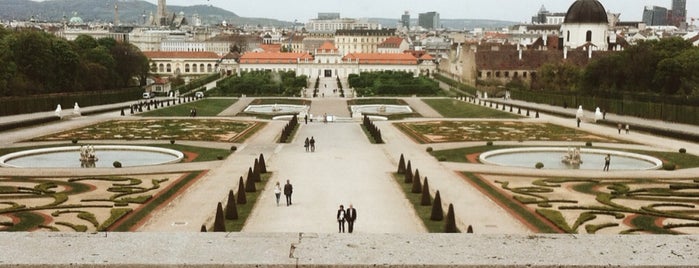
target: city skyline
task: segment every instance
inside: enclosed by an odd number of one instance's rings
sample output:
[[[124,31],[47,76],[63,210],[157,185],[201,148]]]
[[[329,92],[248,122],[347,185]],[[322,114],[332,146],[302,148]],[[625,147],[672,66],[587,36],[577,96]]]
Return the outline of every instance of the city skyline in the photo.
[[[267,0],[257,0],[255,6],[241,0],[167,0],[168,5],[186,6],[195,5],[212,5],[233,12],[242,17],[258,17],[292,21],[305,22],[316,17],[318,12],[340,12],[342,17],[361,18],[396,18],[397,22],[405,11],[410,11],[411,18],[416,19],[419,13],[434,11],[439,12],[442,19],[487,19],[520,22],[529,22],[543,4],[550,12],[566,12],[573,0],[564,1],[560,0],[528,0],[524,1],[508,0],[492,0],[485,2],[474,0],[435,0],[431,1],[407,0],[383,0],[379,1],[361,0],[349,1],[331,0],[306,0],[301,4],[295,1]],[[644,6],[661,6],[670,9],[672,4],[671,0],[616,1],[610,0],[600,0],[607,10],[614,13],[621,13],[622,21],[641,21],[643,13]],[[692,17],[699,17],[699,4],[688,1],[687,6],[687,21]],[[158,0],[146,0],[156,5]],[[276,8],[259,8],[272,6]]]

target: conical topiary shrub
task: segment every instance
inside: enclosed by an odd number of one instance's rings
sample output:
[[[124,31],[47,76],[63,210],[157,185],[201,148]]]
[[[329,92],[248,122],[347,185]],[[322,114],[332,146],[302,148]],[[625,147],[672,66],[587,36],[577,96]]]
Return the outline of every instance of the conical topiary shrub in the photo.
[[[467,229],[467,233],[473,233],[473,229],[471,225],[469,225]]]
[[[411,192],[417,194],[421,193],[422,191],[422,187],[421,180],[418,169],[417,168],[415,174],[413,178],[413,182]]]
[[[263,154],[260,154],[259,159],[259,166],[260,172],[261,174],[265,174],[268,173],[266,166],[265,160]]]
[[[406,169],[405,162],[403,154],[400,155],[400,159],[399,161],[397,173],[400,174],[404,174]]]
[[[404,177],[404,181],[407,185],[407,183],[412,183],[413,178],[413,174],[410,159],[407,164]]]
[[[237,220],[239,217],[236,204],[236,201],[233,190],[229,190],[229,192],[225,213],[225,219],[230,220]]]
[[[225,232],[225,223],[223,209],[222,204],[220,201],[217,206],[216,214],[213,229],[214,232]]]
[[[256,190],[254,178],[254,174],[252,168],[249,168],[247,177],[245,183],[245,188],[246,192],[255,192]]]
[[[424,206],[428,206],[432,204],[431,199],[430,193],[429,192],[429,188],[428,181],[427,177],[425,177],[424,182],[422,186],[422,190],[421,201],[420,205]]]
[[[253,174],[254,182],[261,182],[261,178],[260,173],[259,162],[256,158],[253,167]]]
[[[246,198],[245,189],[243,178],[241,175],[238,183],[237,202],[239,204],[246,204],[247,202]]]
[[[203,223],[200,230],[200,232],[207,232],[207,229],[205,225]]]
[[[439,221],[443,220],[444,215],[443,214],[443,210],[441,204],[441,199],[440,192],[436,191],[435,197],[432,206],[432,210],[430,218],[430,220],[435,221]]]
[[[453,204],[449,204],[448,212],[446,218],[447,216],[444,232],[447,233],[458,233],[459,231],[457,227],[456,227],[454,211]]]

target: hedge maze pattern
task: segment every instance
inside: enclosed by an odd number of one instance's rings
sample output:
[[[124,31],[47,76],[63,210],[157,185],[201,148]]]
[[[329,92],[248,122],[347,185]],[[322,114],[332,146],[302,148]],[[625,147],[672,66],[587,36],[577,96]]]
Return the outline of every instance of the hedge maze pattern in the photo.
[[[615,140],[583,131],[551,124],[513,121],[427,121],[425,122],[418,122],[398,123],[397,127],[421,143],[461,142],[476,141],[591,141],[616,142]]]
[[[514,202],[529,208],[527,211],[535,213],[547,220],[563,232],[570,233],[665,234],[699,234],[699,179],[571,179],[563,178],[539,179],[516,177],[502,177],[490,176],[484,179],[494,188],[488,191],[504,191]]]
[[[149,203],[157,195],[174,183],[186,177],[187,174],[158,174],[136,177],[100,177],[78,178],[31,178],[19,177],[9,178],[0,178],[0,231],[74,231],[78,232],[110,230],[113,224],[122,219],[130,217],[130,213]]]

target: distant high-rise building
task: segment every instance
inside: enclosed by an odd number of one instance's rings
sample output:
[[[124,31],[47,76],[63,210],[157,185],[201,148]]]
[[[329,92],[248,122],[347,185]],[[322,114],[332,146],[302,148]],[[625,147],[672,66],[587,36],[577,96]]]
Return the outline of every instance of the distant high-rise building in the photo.
[[[687,17],[686,0],[673,0],[672,3],[672,9],[670,13],[670,17],[669,21],[671,24],[679,27],[686,23],[687,19]]]
[[[410,15],[408,11],[404,11],[406,12],[401,16],[401,25],[406,28],[409,28],[410,26]]]
[[[651,26],[666,25],[668,24],[667,16],[668,12],[667,8],[656,6],[645,6],[643,14],[643,22],[647,25]]]
[[[156,16],[156,23],[159,27],[160,26],[168,25],[167,20],[168,14],[167,16],[166,4],[166,0],[158,0],[158,4]]]
[[[418,19],[418,25],[423,28],[428,29],[435,29],[440,27],[440,18],[439,13],[435,12],[428,12],[426,13],[420,13]]]
[[[564,19],[565,19],[566,13],[562,12],[554,13],[550,12],[542,5],[540,9],[536,15],[532,17],[531,24],[535,24],[558,25],[563,23]]]

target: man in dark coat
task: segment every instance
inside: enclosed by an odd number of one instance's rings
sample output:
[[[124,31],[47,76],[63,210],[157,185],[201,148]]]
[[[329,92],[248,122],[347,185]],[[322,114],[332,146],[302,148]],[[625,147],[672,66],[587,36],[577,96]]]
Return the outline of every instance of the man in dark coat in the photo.
[[[291,200],[291,196],[293,192],[293,186],[291,185],[289,180],[287,180],[287,182],[284,186],[284,194],[286,198],[287,207],[288,206],[292,204]]]
[[[345,218],[348,224],[348,232],[351,233],[353,232],[354,221],[356,220],[357,216],[356,209],[352,207],[354,206],[351,203],[345,213]]]

